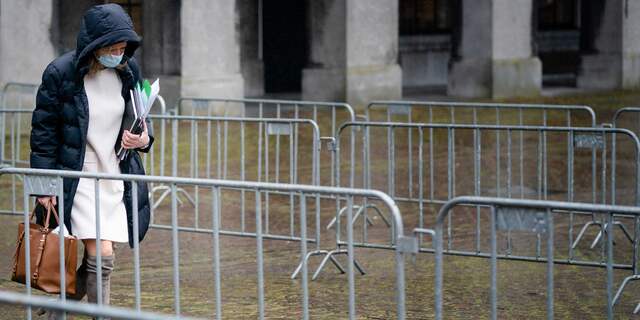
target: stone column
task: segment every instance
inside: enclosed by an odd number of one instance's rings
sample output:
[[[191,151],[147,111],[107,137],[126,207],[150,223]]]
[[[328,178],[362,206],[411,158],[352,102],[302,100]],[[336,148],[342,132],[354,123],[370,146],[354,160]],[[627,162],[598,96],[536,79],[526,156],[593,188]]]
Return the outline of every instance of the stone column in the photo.
[[[591,44],[590,51],[583,55],[578,80],[578,87],[592,89],[615,89],[619,88],[628,89],[640,87],[640,1],[613,0],[600,3],[600,10],[591,12],[593,20],[599,22],[594,28],[591,41],[585,41]]]
[[[346,18],[346,4],[344,0],[320,0],[316,1],[308,1],[309,36],[310,40],[309,57],[308,67],[302,70],[302,95],[304,100],[338,101],[344,101],[346,97],[346,76],[345,72],[346,52],[345,36]]]
[[[362,106],[372,100],[381,99],[400,99],[402,94],[402,71],[397,63],[399,19],[398,0],[348,0],[347,5],[347,24],[346,28],[347,60],[347,102],[357,106]]]
[[[470,97],[484,97],[499,98],[519,96],[534,96],[540,94],[541,86],[542,69],[540,60],[532,54],[531,36],[533,0],[462,0],[462,20],[461,41],[458,48],[458,57],[450,67],[448,83],[448,94],[453,96]]]
[[[190,97],[242,98],[244,94],[244,83],[240,68],[239,36],[236,27],[237,18],[236,0],[183,0],[181,7],[181,96]],[[225,110],[230,114],[242,115],[243,111],[234,105],[235,110]]]
[[[375,99],[397,99],[401,97],[402,79],[400,67],[397,63],[398,45],[398,0],[323,0],[319,1],[310,1],[310,22],[311,39],[309,67],[303,71],[303,99],[345,101],[355,106],[363,106],[368,102]]]
[[[17,82],[39,84],[45,67],[55,58],[56,54],[52,41],[53,3],[49,0],[16,1],[6,0],[0,0],[0,89],[8,82]]]

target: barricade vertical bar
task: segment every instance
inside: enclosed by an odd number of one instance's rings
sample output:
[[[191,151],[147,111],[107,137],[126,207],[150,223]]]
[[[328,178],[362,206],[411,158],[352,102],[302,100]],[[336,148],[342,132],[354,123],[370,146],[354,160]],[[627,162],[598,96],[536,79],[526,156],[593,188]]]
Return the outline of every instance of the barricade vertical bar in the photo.
[[[257,181],[260,182],[262,181],[262,156],[263,130],[264,130],[262,121],[257,125],[259,126],[258,135],[257,133],[258,139],[258,148],[257,167]]]
[[[213,212],[212,223],[213,233],[212,231],[213,239],[213,256],[214,270],[215,301],[216,305],[215,309],[216,315],[216,319],[222,319],[221,287],[220,248],[219,236],[220,204],[220,189],[217,187],[212,187],[212,206]]]
[[[412,128],[408,128],[408,160],[409,174],[408,172],[409,197],[412,198],[413,196],[413,159]],[[408,122],[411,123],[412,115],[411,109],[409,109],[408,118]],[[366,214],[365,216],[365,221],[366,219]]]
[[[15,130],[15,119],[11,123],[11,165],[16,168],[16,156],[15,135],[16,135]],[[17,211],[17,201],[16,188],[17,190],[16,183],[16,178],[15,176],[16,175],[12,176],[12,211],[15,212]]]
[[[452,144],[453,146],[452,135],[452,129],[448,127],[447,132],[447,141],[448,155],[447,167],[448,177],[447,181],[448,199],[451,199],[453,195],[452,184],[452,179],[453,169],[454,163],[451,155],[453,149]],[[451,216],[448,217],[447,232],[447,250],[451,250],[452,240],[452,221]]]
[[[538,182],[537,199],[540,200],[542,199],[543,187],[543,181],[542,183],[543,177],[542,168],[543,158],[543,154],[542,156],[543,151],[542,134],[542,130],[538,130],[538,142],[537,149],[538,147],[537,166],[537,178]]]
[[[548,196],[548,175],[547,142],[547,132],[543,130],[542,134],[543,142],[543,177],[544,200],[547,200]],[[547,120],[547,116],[546,118],[547,113],[545,109],[543,113],[544,117],[544,126],[546,126]]]
[[[295,183],[293,178],[294,174],[294,166],[293,168],[294,160],[294,148],[293,137],[295,134],[293,131],[293,126],[290,122],[289,127],[290,136],[289,134],[289,184],[294,184]],[[293,238],[295,231],[294,233],[294,228],[295,202],[293,193],[290,193],[289,199],[290,205],[290,234]]]
[[[418,181],[419,191],[418,189],[419,197],[419,227],[424,229],[424,196],[423,173],[423,168],[424,138],[424,134],[423,129],[424,128],[420,127],[418,133],[419,133],[418,140],[419,138],[418,163]],[[420,242],[422,245],[423,237],[421,233],[419,238]],[[369,188],[367,185],[365,188]],[[366,226],[366,220],[365,223]]]
[[[519,135],[520,140],[519,149],[519,166],[520,174],[519,172],[520,180],[520,198],[524,198],[524,132],[520,130]],[[523,111],[521,107],[519,110],[519,125],[522,126],[523,124]]]
[[[507,133],[507,197],[510,198],[512,197],[512,130],[508,128]]]
[[[475,129],[474,132],[474,187],[474,193],[476,196],[480,196],[481,190],[481,134],[479,129]],[[481,252],[481,243],[480,239],[481,233],[481,212],[480,207],[476,207],[476,252]]]
[[[309,307],[308,280],[307,259],[305,259],[307,252],[307,240],[306,205],[306,198],[304,193],[300,193],[299,199],[300,203],[300,228],[301,246],[302,274],[302,291],[303,319],[309,319]]]
[[[609,212],[607,216],[606,232],[607,246],[607,261],[606,265],[607,277],[607,282],[606,286],[607,294],[607,317],[609,320],[613,319],[613,267],[613,212]]]
[[[101,230],[101,223],[100,200],[100,179],[94,179],[95,203],[95,223],[96,231],[95,229],[96,236],[95,240],[96,250],[96,274],[97,290],[96,288],[97,304],[102,305],[103,301],[102,290],[100,289],[103,286],[102,281],[102,253]]]
[[[388,158],[389,156],[388,163],[388,187],[389,193],[393,198],[395,195],[395,164],[395,129],[392,125],[388,131]],[[352,183],[350,187],[355,187]]]
[[[435,198],[435,193],[434,172],[434,152],[433,147],[434,149],[433,132],[433,128],[429,128],[429,155],[430,177],[430,199],[432,202]],[[429,123],[432,123],[433,120],[432,115],[432,109],[433,108],[429,107]]]
[[[496,129],[496,191],[497,197],[501,197],[501,164],[500,131]],[[496,125],[500,125],[500,113],[498,108],[495,109],[496,113]],[[450,200],[453,197],[449,197]]]
[[[573,186],[574,180],[574,152],[575,152],[573,143],[574,139],[574,131],[569,131],[568,134],[568,142],[567,140],[569,150],[568,151],[568,201],[573,203],[574,199],[574,190]],[[574,213],[570,211],[569,220],[570,218],[569,227],[569,244],[568,248],[569,252],[569,261],[573,260],[574,256],[573,249],[573,243],[574,221]],[[567,117],[570,119],[570,116]]]
[[[511,142],[512,130],[508,128],[507,133],[507,198],[512,198],[511,189],[511,148],[512,140]],[[507,231],[507,255],[511,255],[512,251],[512,236],[511,227]]]
[[[171,230],[172,236],[172,247],[173,269],[174,298],[174,306],[176,315],[180,317],[180,293],[179,260],[179,252],[178,229],[177,204],[177,187],[175,183],[171,183],[171,220],[172,226]]]
[[[25,279],[26,291],[27,297],[30,297],[32,292],[30,270],[31,270],[30,251],[30,246],[31,248],[29,233],[30,220],[29,205],[30,195],[27,188],[27,183],[23,183],[23,213],[24,233],[24,237],[23,241],[25,245],[24,244],[25,258]],[[31,320],[32,318],[32,310],[31,306],[28,306],[26,312],[26,319]],[[23,181],[26,181],[26,175],[23,175]],[[59,197],[59,201],[61,201],[60,199],[64,197]]]
[[[257,255],[257,266],[258,286],[257,290],[258,300],[258,315],[259,319],[264,319],[264,285],[263,262],[263,248],[262,225],[261,200],[261,195],[260,190],[256,189],[255,194],[256,229]]]
[[[269,152],[270,148],[268,123],[265,132],[265,150],[264,148],[265,156],[265,182],[269,182]],[[270,201],[269,196],[269,192],[265,191],[264,214],[265,215],[264,220],[264,232],[268,234],[269,232],[269,207]]]
[[[245,172],[245,123],[243,122],[240,123],[241,128],[240,133],[241,137],[240,147],[241,149],[241,156],[240,173],[241,181],[246,181]],[[241,231],[245,233],[245,191],[244,188],[241,192]]]
[[[137,311],[141,311],[141,299],[140,276],[140,265],[139,242],[139,220],[138,213],[139,215],[138,206],[138,183],[135,181],[131,181],[132,205],[133,238],[134,272],[135,307]]]
[[[348,196],[347,201],[347,238],[348,246],[347,244],[348,256],[348,274],[349,312],[349,319],[356,319],[355,304],[355,286],[354,267],[355,257],[354,259],[353,232],[353,211],[353,196]]]
[[[224,158],[223,165],[223,179],[227,179],[228,167],[228,123],[226,120],[224,123],[224,132],[223,130],[224,136],[224,143],[223,160]]]
[[[195,138],[194,142],[191,147],[194,149],[194,162],[191,167],[194,168],[194,173],[193,171],[192,177],[196,178],[199,177],[200,166],[199,165],[200,161],[199,160],[199,143],[200,145],[198,123],[193,120],[193,125],[195,128],[195,132],[194,136]],[[194,211],[194,224],[195,228],[199,228],[199,186],[195,184],[194,189],[194,198],[195,202]]]
[[[443,249],[443,228],[441,223],[436,222],[435,231],[436,231],[436,235],[434,239],[435,243],[436,256],[435,257],[435,291],[434,295],[435,305],[435,314],[436,320],[442,320],[443,316]]]
[[[548,207],[546,211],[547,227],[547,233],[548,237],[547,240],[547,317],[549,320],[553,320],[554,316],[554,221],[553,212]]]
[[[212,150],[211,152],[212,144],[212,123],[211,121],[207,121],[207,139],[206,144],[207,142],[206,151],[206,172],[207,170],[206,176],[207,178],[211,178],[211,162]]]
[[[63,303],[66,299],[66,273],[65,252],[64,239],[66,235],[65,231],[66,227],[64,227],[64,220],[65,216],[64,207],[60,205],[61,211],[60,209],[58,215],[60,228],[59,235],[59,256],[60,262],[59,266],[60,270],[60,298]],[[58,188],[57,193],[62,196],[59,197],[62,198],[64,194],[63,187],[63,181],[62,177],[57,177]],[[66,319],[66,313],[63,314],[63,319]],[[26,227],[25,230],[29,230]]]
[[[280,134],[276,134],[276,141],[275,162],[275,182],[277,183],[281,182],[279,181],[280,175]],[[280,104],[276,104],[276,114],[277,114],[276,118],[280,118]]]
[[[453,165],[451,167],[452,172],[451,173],[451,194],[450,192],[451,197],[454,197],[456,193],[456,165],[455,167],[456,159],[456,154],[455,133],[455,129],[451,129],[451,161]],[[454,108],[451,108],[451,115],[452,121],[455,125],[455,113]]]
[[[177,170],[178,166],[177,167],[178,157],[178,121],[172,121],[172,176],[176,178],[178,174]]]
[[[497,221],[496,216],[496,207],[491,205],[491,217],[490,221],[491,225],[491,243],[490,278],[491,283],[490,285],[491,313],[491,319],[496,320],[497,318],[497,244],[496,225]]]

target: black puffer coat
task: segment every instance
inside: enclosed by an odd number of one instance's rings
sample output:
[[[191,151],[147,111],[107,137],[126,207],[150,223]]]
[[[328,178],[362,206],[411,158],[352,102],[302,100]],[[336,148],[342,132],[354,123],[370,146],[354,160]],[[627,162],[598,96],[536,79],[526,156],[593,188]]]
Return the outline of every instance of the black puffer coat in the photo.
[[[127,45],[123,60],[124,68],[116,69],[123,85],[122,94],[126,105],[124,119],[129,115],[130,107],[129,91],[140,79],[140,69],[132,56],[139,45],[139,38],[135,32],[130,18],[118,4],[107,4],[92,7],[85,13],[77,39],[76,50],[65,54],[51,62],[43,73],[42,82],[37,93],[36,106],[32,119],[30,164],[32,168],[71,170],[82,171],[86,146],[89,115],[88,101],[83,80],[89,69],[89,62],[96,49],[125,41]],[[147,184],[138,182],[139,239],[142,240],[148,228],[150,217],[150,207]],[[69,232],[73,234],[70,221],[72,204],[78,185],[78,179],[64,179],[64,221]],[[129,152],[129,156],[120,163],[121,173],[145,174],[139,152]],[[132,207],[131,182],[125,182],[124,199],[128,220],[129,244],[133,246],[132,227]],[[146,149],[138,151],[148,152],[151,142]],[[116,145],[120,144],[121,137],[118,137]],[[148,133],[153,143],[152,133]],[[41,222],[43,215],[38,215]],[[149,122],[147,127],[151,130]]]

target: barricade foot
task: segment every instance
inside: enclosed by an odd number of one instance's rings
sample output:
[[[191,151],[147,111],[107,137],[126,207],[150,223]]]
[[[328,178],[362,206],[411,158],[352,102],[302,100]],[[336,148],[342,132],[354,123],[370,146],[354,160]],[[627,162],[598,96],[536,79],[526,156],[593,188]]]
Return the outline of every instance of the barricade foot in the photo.
[[[623,232],[623,233],[629,242],[633,244],[633,240],[632,237],[622,222],[618,221],[614,221],[614,225],[617,225]],[[599,242],[602,238],[602,234],[607,232],[602,230],[601,230],[596,237],[593,242],[591,246],[591,249],[595,248],[595,247]],[[604,230],[606,230],[607,226],[607,224],[604,225]],[[615,242],[614,240],[614,244],[615,246]]]
[[[580,241],[583,237],[586,231],[589,227],[593,225],[598,225],[599,227],[600,223],[599,222],[591,221],[587,223],[586,223],[581,229],[577,237],[570,248],[575,249]]]
[[[345,270],[335,258],[329,255],[329,251],[325,250],[314,250],[316,251],[309,252],[304,258],[305,261],[307,261],[313,256],[317,256],[324,255],[325,257],[321,263],[321,267],[326,261],[324,260],[330,259],[331,261],[340,272],[340,273],[344,274]],[[290,279],[295,279],[298,275],[302,268],[303,261],[300,262],[300,263],[292,274]]]
[[[327,261],[331,260],[341,271],[344,275],[345,272],[340,265],[337,261],[333,256],[336,255],[347,255],[348,251],[345,249],[337,249],[329,252],[325,257],[312,277],[312,280],[315,280],[319,275]],[[361,275],[365,275],[366,273],[360,264],[354,259],[354,265]]]
[[[611,305],[615,305],[619,300],[625,288],[630,281],[640,280],[640,275],[633,275],[626,277],[621,284],[614,297]],[[639,304],[634,311],[634,314],[637,313]]]

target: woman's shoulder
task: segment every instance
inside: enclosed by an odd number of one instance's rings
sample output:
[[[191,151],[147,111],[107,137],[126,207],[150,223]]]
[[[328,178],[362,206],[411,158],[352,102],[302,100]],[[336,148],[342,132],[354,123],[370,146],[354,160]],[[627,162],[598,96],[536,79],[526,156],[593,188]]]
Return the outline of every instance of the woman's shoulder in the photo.
[[[43,74],[43,79],[52,76],[62,79],[73,79],[75,71],[75,51],[70,51],[58,57],[49,63]]]

